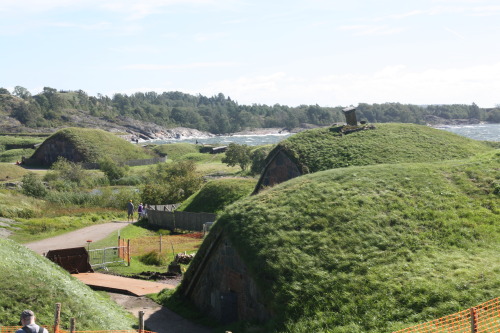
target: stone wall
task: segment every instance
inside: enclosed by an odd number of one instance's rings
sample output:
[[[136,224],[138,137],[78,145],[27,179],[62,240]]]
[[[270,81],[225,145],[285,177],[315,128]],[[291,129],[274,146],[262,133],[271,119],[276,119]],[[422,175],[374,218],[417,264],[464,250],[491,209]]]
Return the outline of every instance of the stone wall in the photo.
[[[203,267],[203,271],[199,272],[198,277],[193,286],[188,296],[195,305],[203,312],[209,314],[223,323],[228,323],[239,320],[256,320],[262,322],[269,320],[271,316],[270,312],[263,303],[263,298],[261,293],[254,281],[250,275],[245,264],[229,240],[222,235],[217,242],[213,251],[211,251],[209,257],[205,258],[206,262],[198,268]]]
[[[77,151],[73,145],[65,141],[51,140],[47,140],[44,144],[37,149],[32,157],[29,159],[28,164],[36,164],[40,165],[49,166],[56,162],[59,157],[62,157],[70,161],[77,162],[83,162],[84,156]]]

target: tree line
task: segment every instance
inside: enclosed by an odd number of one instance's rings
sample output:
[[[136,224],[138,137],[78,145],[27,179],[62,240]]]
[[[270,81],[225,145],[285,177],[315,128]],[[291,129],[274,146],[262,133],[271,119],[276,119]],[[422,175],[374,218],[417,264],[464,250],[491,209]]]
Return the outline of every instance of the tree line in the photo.
[[[75,110],[84,111],[91,115],[112,121],[118,117],[127,117],[142,121],[150,122],[167,127],[183,126],[217,134],[232,133],[248,128],[267,128],[272,127],[293,128],[308,124],[323,126],[346,121],[341,110],[346,106],[322,107],[318,105],[302,105],[294,107],[277,104],[271,106],[263,104],[242,105],[221,93],[214,96],[192,95],[180,92],[139,92],[132,94],[115,94],[111,97],[100,94],[90,96],[82,90],[74,91],[63,91],[48,87],[44,87],[42,92],[33,96],[25,87],[17,86],[11,91],[0,87],[0,111],[15,118],[27,127],[52,127],[63,126],[69,122],[68,114]],[[447,119],[465,119],[500,123],[500,105],[491,109],[479,108],[476,104],[430,105],[426,106],[396,103],[369,104],[361,102],[357,107],[357,118],[371,123],[384,122],[392,122],[426,124],[432,116]]]

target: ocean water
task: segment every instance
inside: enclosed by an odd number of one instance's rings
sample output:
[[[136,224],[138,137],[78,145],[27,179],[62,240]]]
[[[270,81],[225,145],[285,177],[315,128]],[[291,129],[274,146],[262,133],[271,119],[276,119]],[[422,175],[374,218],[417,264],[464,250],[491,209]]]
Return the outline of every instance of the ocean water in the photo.
[[[500,124],[481,124],[477,125],[473,125],[453,126],[448,126],[436,127],[450,132],[477,140],[486,141],[500,141]]]
[[[159,144],[168,143],[188,143],[228,145],[230,143],[245,144],[251,146],[269,144],[275,144],[292,135],[294,135],[289,133],[258,135],[236,135],[209,137],[187,138],[181,139],[159,140],[150,141],[150,142]],[[478,125],[450,126],[437,126],[436,128],[444,130],[477,140],[492,141],[500,141],[500,124],[480,124]]]
[[[293,134],[289,133],[280,133],[282,134],[275,133],[277,134],[253,135],[236,135],[220,136],[210,137],[188,138],[180,139],[158,140],[150,141],[153,143],[161,144],[166,143],[188,143],[229,145],[231,143],[241,144],[239,145],[245,144],[251,146],[261,145],[268,144],[275,144],[288,137]]]

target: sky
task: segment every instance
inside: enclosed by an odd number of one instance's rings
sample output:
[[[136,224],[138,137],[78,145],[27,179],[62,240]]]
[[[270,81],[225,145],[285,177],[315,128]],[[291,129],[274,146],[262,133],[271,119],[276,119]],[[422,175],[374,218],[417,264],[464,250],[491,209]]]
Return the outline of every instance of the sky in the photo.
[[[347,106],[368,103],[397,102],[407,104],[476,104],[482,107],[493,107],[500,104],[500,0],[169,0],[0,0],[0,86],[13,91],[14,86],[23,86],[35,95],[47,87],[63,90],[82,90],[93,96],[120,93],[179,91],[195,95],[213,96],[222,93],[240,104]]]

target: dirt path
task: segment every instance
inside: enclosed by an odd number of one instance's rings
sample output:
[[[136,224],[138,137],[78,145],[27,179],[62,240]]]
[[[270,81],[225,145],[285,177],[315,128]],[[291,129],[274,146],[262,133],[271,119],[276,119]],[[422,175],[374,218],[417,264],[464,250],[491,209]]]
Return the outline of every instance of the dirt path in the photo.
[[[70,248],[77,247],[86,246],[88,240],[97,241],[105,238],[113,232],[123,228],[129,224],[129,222],[123,221],[115,221],[113,222],[90,226],[58,236],[30,243],[24,245],[39,254],[47,253],[49,250]]]
[[[147,297],[138,297],[112,293],[108,293],[113,300],[135,316],[138,317],[139,311],[144,311],[144,318],[146,329],[159,333],[208,333],[212,330],[192,323],[166,308],[159,305]]]

